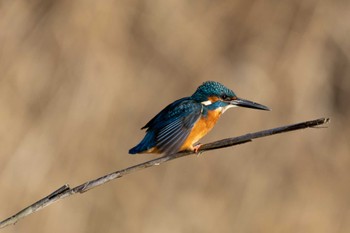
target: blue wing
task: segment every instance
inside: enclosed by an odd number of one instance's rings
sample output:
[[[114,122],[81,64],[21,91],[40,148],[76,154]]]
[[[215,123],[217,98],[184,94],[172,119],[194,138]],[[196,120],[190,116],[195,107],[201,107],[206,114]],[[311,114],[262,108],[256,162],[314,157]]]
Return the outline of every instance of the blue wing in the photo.
[[[188,97],[176,101],[169,105],[148,122],[142,129],[147,128],[145,138],[140,143],[140,144],[130,150],[129,153],[137,153],[145,151],[156,146],[159,152],[169,154],[176,153],[184,143],[196,121],[201,117],[202,105]]]

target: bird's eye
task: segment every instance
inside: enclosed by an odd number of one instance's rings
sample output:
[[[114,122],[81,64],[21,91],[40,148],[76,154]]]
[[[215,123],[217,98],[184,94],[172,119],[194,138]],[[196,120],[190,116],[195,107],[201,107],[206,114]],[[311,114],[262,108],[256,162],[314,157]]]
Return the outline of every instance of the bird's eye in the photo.
[[[226,94],[222,94],[221,97],[222,99],[227,101],[230,100],[230,96],[229,98]]]

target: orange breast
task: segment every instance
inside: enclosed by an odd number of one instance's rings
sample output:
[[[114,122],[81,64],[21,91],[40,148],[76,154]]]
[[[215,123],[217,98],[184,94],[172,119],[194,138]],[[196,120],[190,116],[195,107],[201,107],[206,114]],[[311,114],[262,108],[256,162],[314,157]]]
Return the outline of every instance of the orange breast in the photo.
[[[213,111],[209,111],[207,116],[205,117],[202,116],[195,124],[193,128],[188,137],[183,145],[180,149],[180,151],[187,150],[193,150],[193,145],[197,142],[209,132],[214,126],[217,122],[221,114],[221,109],[218,109]]]

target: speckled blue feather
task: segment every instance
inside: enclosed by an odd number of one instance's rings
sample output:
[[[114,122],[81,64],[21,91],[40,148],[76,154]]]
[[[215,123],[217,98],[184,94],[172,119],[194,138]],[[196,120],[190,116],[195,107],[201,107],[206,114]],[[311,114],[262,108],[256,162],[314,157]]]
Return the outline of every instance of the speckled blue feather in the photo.
[[[213,81],[207,81],[197,88],[196,92],[192,95],[192,97],[195,101],[200,102],[206,101],[210,96],[220,96],[225,95],[229,97],[234,97],[236,96],[234,92],[223,85],[221,83]]]

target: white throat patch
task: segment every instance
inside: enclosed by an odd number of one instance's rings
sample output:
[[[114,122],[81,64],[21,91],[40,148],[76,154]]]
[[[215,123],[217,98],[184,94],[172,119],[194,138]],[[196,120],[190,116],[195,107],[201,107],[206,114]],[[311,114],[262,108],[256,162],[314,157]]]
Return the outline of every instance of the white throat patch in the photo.
[[[235,107],[238,107],[235,105],[230,105],[232,104],[228,105],[224,107],[223,106],[221,112],[224,113],[227,109]]]

